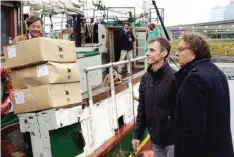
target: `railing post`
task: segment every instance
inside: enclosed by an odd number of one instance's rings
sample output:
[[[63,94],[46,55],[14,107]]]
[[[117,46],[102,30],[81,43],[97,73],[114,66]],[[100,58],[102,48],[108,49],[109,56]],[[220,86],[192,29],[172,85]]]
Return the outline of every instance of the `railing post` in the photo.
[[[112,64],[110,68],[109,66],[109,73],[110,79],[111,93],[112,102],[114,103],[116,117],[116,121],[118,133],[119,137],[120,135],[119,127],[118,120],[118,116],[117,105],[115,95],[115,88],[113,74],[113,66]]]
[[[93,107],[92,92],[92,90],[89,78],[88,73],[89,75],[89,71],[86,71],[86,75],[87,87],[88,94],[89,104],[90,107]]]
[[[91,110],[93,107],[92,91],[92,90],[89,78],[89,71],[85,71],[86,73],[87,87],[88,93],[89,105],[88,109],[89,111],[89,115],[91,118],[89,119],[88,120],[88,126],[86,126],[87,131],[89,132],[88,137],[89,146],[93,144],[92,132],[92,112]]]
[[[130,58],[129,60],[130,71],[129,84],[128,82],[129,86],[129,92],[130,100],[132,104],[133,116],[134,122],[135,124],[135,114],[134,101],[133,96],[134,98],[134,92],[133,85],[132,80],[133,82],[133,77],[132,62]]]

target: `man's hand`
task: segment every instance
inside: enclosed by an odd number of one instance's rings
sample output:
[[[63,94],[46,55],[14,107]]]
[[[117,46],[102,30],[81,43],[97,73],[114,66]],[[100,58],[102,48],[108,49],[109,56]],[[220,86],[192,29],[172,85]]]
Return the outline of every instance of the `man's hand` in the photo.
[[[133,100],[137,101],[138,102],[139,102],[139,98],[137,98],[134,94],[133,96]]]
[[[129,37],[129,41],[131,42],[132,40],[133,39]]]
[[[140,140],[136,139],[133,139],[132,142],[133,148],[136,153],[140,144]]]

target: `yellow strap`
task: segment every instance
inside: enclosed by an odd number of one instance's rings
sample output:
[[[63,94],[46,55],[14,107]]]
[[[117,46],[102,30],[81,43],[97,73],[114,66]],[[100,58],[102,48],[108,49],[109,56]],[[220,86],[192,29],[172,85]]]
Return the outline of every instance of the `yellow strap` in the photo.
[[[149,134],[147,134],[147,135],[144,140],[143,140],[139,146],[138,151],[137,149],[136,155],[139,151],[139,149],[140,151],[147,142],[148,142],[150,138]],[[133,157],[133,155],[131,154],[127,157]]]

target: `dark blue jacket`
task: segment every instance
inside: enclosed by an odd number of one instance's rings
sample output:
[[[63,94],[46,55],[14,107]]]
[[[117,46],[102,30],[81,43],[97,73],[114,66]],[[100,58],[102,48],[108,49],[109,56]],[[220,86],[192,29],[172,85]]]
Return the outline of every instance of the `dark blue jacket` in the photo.
[[[176,87],[176,83],[174,73],[176,72],[171,68],[167,62],[157,72],[153,72],[150,66],[146,74],[142,77],[139,89],[139,102],[137,114],[136,125],[136,129],[134,133],[134,139],[141,139],[143,135],[146,128],[147,128],[151,139],[153,143],[159,145],[163,146],[167,146],[173,144],[174,117],[175,106],[176,92],[177,88]]]
[[[125,31],[122,29],[120,32],[121,39],[120,37],[121,41],[121,50],[125,50],[129,51],[133,49],[133,43],[135,40],[135,38],[132,32],[131,31],[127,31],[125,34]],[[133,41],[129,41],[129,38],[133,39],[131,40]]]
[[[230,99],[228,82],[224,73],[214,64],[208,59],[205,59],[197,61],[192,61],[175,74],[179,87],[176,103],[177,102],[175,117],[175,157],[234,157],[232,140],[230,122]]]

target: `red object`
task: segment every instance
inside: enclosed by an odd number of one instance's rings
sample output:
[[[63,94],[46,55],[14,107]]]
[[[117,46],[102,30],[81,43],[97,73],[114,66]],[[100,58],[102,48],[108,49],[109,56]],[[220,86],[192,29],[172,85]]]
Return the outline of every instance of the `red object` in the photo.
[[[154,157],[154,152],[151,150],[145,150],[141,152],[136,156],[139,157]]]
[[[1,79],[2,93],[3,91],[2,95],[3,95],[1,106],[1,115],[6,114],[10,109],[12,104],[11,101],[12,103],[11,98],[11,92],[10,83],[8,79],[9,78],[7,69],[5,68],[0,68],[1,75]]]
[[[6,114],[10,109],[12,104],[11,103],[10,96],[7,96],[4,101],[1,105],[1,115]]]

